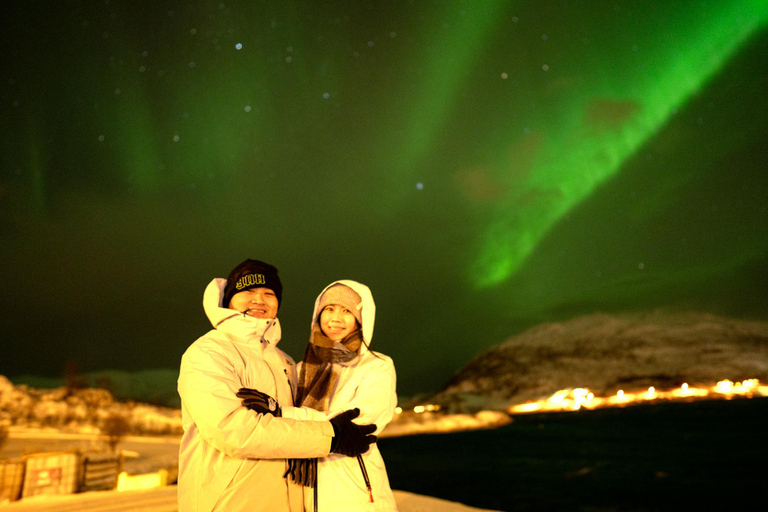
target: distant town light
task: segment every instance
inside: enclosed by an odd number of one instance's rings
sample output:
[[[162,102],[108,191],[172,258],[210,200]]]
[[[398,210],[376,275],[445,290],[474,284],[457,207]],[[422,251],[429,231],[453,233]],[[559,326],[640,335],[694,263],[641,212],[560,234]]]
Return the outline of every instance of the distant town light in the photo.
[[[723,380],[709,388],[697,388],[684,383],[678,388],[668,391],[658,391],[653,385],[643,392],[635,393],[627,393],[623,390],[618,390],[615,396],[604,398],[597,397],[586,388],[563,389],[556,392],[548,398],[507,407],[507,412],[512,414],[519,413],[577,410],[584,408],[591,409],[610,406],[624,406],[628,404],[661,399],[669,400],[680,399],[705,398],[718,394],[730,398],[735,395],[747,397],[760,396],[768,396],[768,386],[760,384],[759,379],[748,379],[743,381],[735,383],[729,380]]]

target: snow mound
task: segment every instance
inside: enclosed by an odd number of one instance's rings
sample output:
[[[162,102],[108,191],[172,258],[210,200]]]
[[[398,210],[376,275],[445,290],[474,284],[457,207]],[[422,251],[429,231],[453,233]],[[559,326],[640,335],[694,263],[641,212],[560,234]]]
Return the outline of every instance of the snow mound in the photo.
[[[379,437],[395,437],[409,435],[442,433],[494,428],[511,423],[512,420],[508,414],[498,411],[483,410],[473,414],[456,414],[424,413],[418,414],[403,412],[384,428]]]

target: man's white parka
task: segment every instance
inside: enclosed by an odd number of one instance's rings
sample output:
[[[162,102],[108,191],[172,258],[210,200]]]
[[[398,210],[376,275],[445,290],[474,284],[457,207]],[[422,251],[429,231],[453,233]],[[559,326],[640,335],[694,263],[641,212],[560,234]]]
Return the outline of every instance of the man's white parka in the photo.
[[[226,279],[214,279],[206,289],[203,302],[205,311],[214,328],[191,345],[182,357],[178,387],[182,405],[183,436],[180,447],[178,488],[179,512],[245,511],[250,512],[300,512],[302,508],[302,488],[283,478],[287,458],[312,458],[328,456],[334,429],[326,418],[318,418],[314,421],[301,421],[293,418],[259,414],[243,407],[236,393],[242,387],[253,388],[272,396],[281,404],[292,405],[296,389],[296,366],[291,358],[276,347],[281,335],[278,319],[257,319],[220,306]]]
[[[375,434],[379,434],[393,418],[397,404],[395,368],[392,359],[385,355],[369,350],[374,328],[375,314],[375,305],[370,289],[361,283],[349,280],[342,280],[332,283],[322,291],[315,302],[310,331],[311,333],[320,313],[319,308],[320,298],[327,288],[338,283],[352,288],[362,298],[361,307],[362,331],[364,343],[360,346],[360,359],[355,365],[343,366],[327,411],[322,412],[306,407],[282,407],[283,417],[302,419],[317,419],[330,418],[349,409],[360,408],[360,416],[353,421],[359,424],[375,424],[377,428]],[[318,460],[318,512],[397,511],[396,504],[389,483],[384,462],[375,442],[362,456],[370,480],[373,496],[372,503],[357,459],[333,453]],[[313,503],[313,489],[305,488],[306,511],[311,511]]]

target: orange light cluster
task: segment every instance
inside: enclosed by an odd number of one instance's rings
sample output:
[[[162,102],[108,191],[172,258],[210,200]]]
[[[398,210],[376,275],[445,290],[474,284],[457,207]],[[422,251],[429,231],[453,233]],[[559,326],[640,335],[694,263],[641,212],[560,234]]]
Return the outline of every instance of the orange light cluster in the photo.
[[[420,405],[416,406],[411,410],[415,413],[419,414],[425,412],[435,412],[440,410],[442,408],[438,405],[429,404],[427,405]],[[396,414],[400,414],[404,411],[401,407],[396,407],[395,412]]]
[[[691,387],[686,382],[678,388],[668,391],[660,391],[651,386],[645,391],[628,393],[623,390],[618,390],[616,394],[608,397],[596,397],[588,388],[569,388],[558,391],[548,398],[511,406],[507,409],[508,413],[514,414],[536,412],[567,411],[578,410],[582,408],[593,409],[601,407],[621,406],[633,403],[645,402],[655,400],[667,400],[713,398],[730,398],[734,396],[752,397],[757,396],[768,396],[768,386],[760,385],[759,379],[751,379],[740,382],[733,382],[729,380],[720,381],[715,385],[708,388]]]

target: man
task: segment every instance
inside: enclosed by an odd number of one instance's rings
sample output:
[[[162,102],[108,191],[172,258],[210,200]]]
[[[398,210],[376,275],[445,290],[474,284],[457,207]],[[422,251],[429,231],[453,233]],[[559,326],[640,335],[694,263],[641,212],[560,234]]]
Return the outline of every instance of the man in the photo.
[[[358,426],[350,421],[357,413],[348,411],[328,421],[301,421],[280,416],[278,404],[293,404],[296,384],[295,361],[276,347],[282,333],[277,315],[282,296],[282,286],[275,267],[261,261],[249,259],[234,268],[227,279],[214,279],[205,290],[203,303],[206,313],[214,328],[191,345],[182,357],[178,387],[182,402],[183,435],[180,447],[178,488],[179,512],[244,511],[295,512],[303,510],[303,489],[282,476],[286,473],[286,459],[325,457],[331,452],[352,456],[363,453],[376,438],[370,434],[376,426]],[[242,388],[258,389],[268,398],[267,407],[274,413],[266,414],[244,407],[236,393]]]

